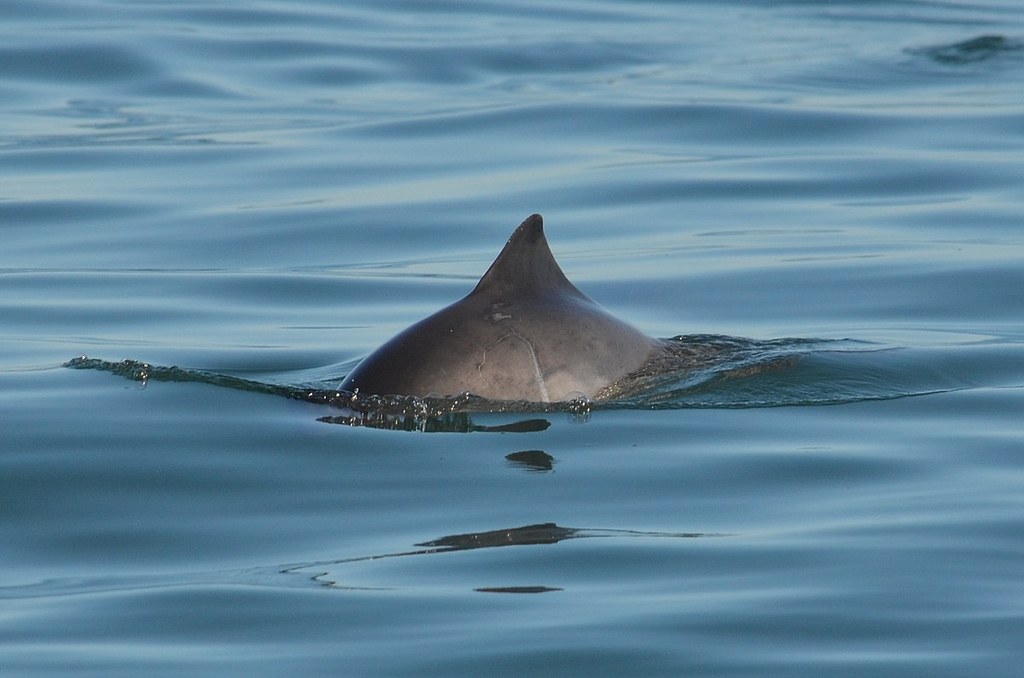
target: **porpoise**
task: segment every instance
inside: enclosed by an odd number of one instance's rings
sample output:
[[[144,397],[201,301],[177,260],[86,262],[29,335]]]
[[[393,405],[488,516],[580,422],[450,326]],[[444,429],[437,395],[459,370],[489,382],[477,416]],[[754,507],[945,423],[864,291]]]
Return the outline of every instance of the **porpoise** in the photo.
[[[665,350],[665,343],[646,335],[615,317],[574,286],[565,276],[551,252],[543,230],[543,218],[536,213],[520,224],[475,288],[467,296],[407,328],[365,358],[345,379],[339,388],[357,395],[453,397],[468,393],[495,401],[562,402],[580,398],[601,399],[604,390],[640,369],[648,361]]]

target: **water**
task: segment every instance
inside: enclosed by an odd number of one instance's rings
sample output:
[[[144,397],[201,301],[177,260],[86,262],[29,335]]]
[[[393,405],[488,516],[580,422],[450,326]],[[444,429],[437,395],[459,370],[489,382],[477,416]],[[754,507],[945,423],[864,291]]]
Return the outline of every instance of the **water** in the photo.
[[[595,675],[1017,675],[1024,656],[1024,316],[1024,13],[1017,2],[685,3],[131,2],[0,2],[0,544],[0,661],[4,675]],[[336,384],[357,360],[405,326],[467,293],[524,216],[544,213],[549,241],[567,276],[590,296],[655,337],[731,337],[741,345],[738,365],[796,355],[781,368],[734,380],[713,369],[691,382],[660,384],[643,399],[580,411],[472,413],[432,433],[325,424],[339,409],[287,396]],[[127,373],[62,367],[82,354],[109,368],[130,358]]]

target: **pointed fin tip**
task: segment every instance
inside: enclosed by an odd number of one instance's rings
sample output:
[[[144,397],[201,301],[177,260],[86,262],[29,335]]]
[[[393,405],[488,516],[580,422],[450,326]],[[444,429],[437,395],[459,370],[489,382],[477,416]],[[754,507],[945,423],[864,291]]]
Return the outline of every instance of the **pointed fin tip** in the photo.
[[[509,242],[523,237],[527,242],[534,243],[539,237],[543,237],[543,216],[537,213],[534,213],[528,217],[519,225],[510,238]]]
[[[489,289],[543,290],[547,292],[559,291],[564,294],[586,298],[565,276],[550,250],[543,229],[543,217],[539,214],[532,214],[517,227],[502,250],[474,289],[474,293]]]

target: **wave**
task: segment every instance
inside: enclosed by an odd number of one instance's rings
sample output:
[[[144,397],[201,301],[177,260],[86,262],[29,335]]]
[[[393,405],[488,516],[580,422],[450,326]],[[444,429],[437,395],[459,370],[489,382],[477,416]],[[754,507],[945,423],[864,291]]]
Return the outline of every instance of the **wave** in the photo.
[[[566,413],[578,420],[586,420],[594,410],[631,409],[752,408],[831,405],[919,396],[968,388],[973,384],[944,368],[932,351],[851,340],[789,338],[764,341],[718,335],[681,335],[665,341],[671,350],[630,377],[602,392],[597,399],[582,398],[560,403],[492,401],[465,394],[452,398],[438,398],[362,396],[330,387],[340,379],[331,368],[324,369],[331,376],[310,381],[295,379],[296,373],[273,375],[278,384],[220,373],[173,366],[161,366],[131,359],[113,362],[82,356],[66,362],[64,367],[105,371],[138,382],[190,382],[317,403],[336,410],[318,419],[326,423],[415,431],[474,431],[535,432],[551,425],[545,418],[532,418],[495,426],[479,425],[472,420],[473,413]]]

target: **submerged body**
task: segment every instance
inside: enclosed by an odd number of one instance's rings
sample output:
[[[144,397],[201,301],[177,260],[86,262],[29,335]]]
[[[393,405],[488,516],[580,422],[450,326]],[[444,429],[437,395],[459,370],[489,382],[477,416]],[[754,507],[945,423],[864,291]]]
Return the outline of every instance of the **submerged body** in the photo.
[[[534,214],[514,231],[507,244],[472,292],[464,298],[409,327],[365,358],[340,385],[343,390],[370,395],[457,396],[467,392],[491,400],[558,402],[580,397],[599,398],[601,391],[640,369],[645,363],[665,349],[663,344],[616,318],[576,288],[564,275],[554,258],[544,236],[542,216]]]

